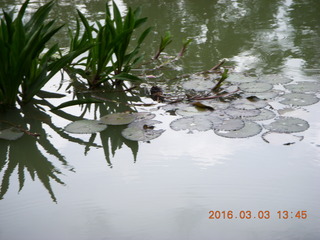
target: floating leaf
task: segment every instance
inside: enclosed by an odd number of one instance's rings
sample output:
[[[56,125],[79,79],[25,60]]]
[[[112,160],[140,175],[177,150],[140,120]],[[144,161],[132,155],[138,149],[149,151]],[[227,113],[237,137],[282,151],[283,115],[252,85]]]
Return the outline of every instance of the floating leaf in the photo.
[[[279,102],[286,105],[301,106],[305,106],[314,104],[318,102],[320,100],[316,96],[311,94],[295,93],[291,93],[281,96],[285,99]]]
[[[204,109],[200,109],[190,106],[189,106],[176,110],[176,114],[180,115],[181,116],[188,116],[203,115],[210,114],[211,112],[211,111]]]
[[[152,119],[156,117],[156,114],[148,112],[133,112],[135,113],[131,113],[135,116],[135,120],[143,120]]]
[[[129,127],[125,129],[121,133],[124,138],[125,138],[132,141],[149,141],[154,139],[160,136],[165,130],[159,129],[161,130],[148,129],[137,127]]]
[[[260,114],[256,116],[251,117],[247,117],[246,119],[252,121],[261,121],[268,120],[272,119],[276,117],[276,115],[273,111],[266,109],[260,109]]]
[[[134,121],[127,126],[130,127],[137,127],[142,129],[146,127],[144,126],[154,126],[156,124],[160,124],[161,122],[162,121],[147,119],[143,120],[140,120]]]
[[[302,136],[298,136],[286,133],[267,132],[261,136],[263,140],[267,142],[268,143],[280,145],[290,145],[303,140],[304,137]]]
[[[254,82],[250,83],[243,83],[239,85],[239,88],[244,91],[247,92],[253,93],[260,92],[265,92],[271,90],[273,87],[273,85],[268,83],[257,82]]]
[[[256,97],[254,101],[252,99],[254,98],[252,97],[249,99],[240,99],[233,101],[232,106],[237,109],[245,109],[249,110],[254,109],[258,109],[266,107],[268,104],[267,102]]]
[[[170,127],[174,130],[178,131],[183,130],[189,130],[191,133],[193,130],[202,131],[207,131],[211,129],[213,124],[207,117],[203,116],[194,116],[190,117],[186,117],[174,120],[175,121],[171,122]]]
[[[221,131],[231,131],[238,130],[244,127],[244,121],[240,119],[226,119],[219,125],[214,127],[216,130]]]
[[[244,109],[228,108],[230,109],[226,109],[225,112],[226,114],[232,117],[251,117],[256,116],[260,114],[260,110],[258,109]]]
[[[192,105],[200,110],[208,110],[213,111],[214,109],[213,107],[206,105],[200,102],[193,102]]]
[[[298,82],[300,83],[287,85],[286,84],[285,88],[293,92],[298,93],[314,93],[319,91],[320,89],[320,84],[317,82]]]
[[[100,121],[108,125],[123,125],[128,124],[132,122],[136,119],[136,115],[134,113],[130,113],[124,112],[123,113],[119,113],[109,114],[104,116],[100,118]]]
[[[70,133],[81,134],[90,134],[102,131],[106,129],[107,127],[108,126],[99,121],[93,120],[77,120],[79,121],[75,121],[69,124],[64,128],[65,130],[66,131]]]
[[[293,79],[282,75],[274,74],[270,74],[266,75],[263,75],[260,79],[259,77],[259,81],[272,84],[285,84],[289,83],[294,80]]]
[[[271,123],[267,125],[264,125],[265,128],[273,132],[284,133],[290,133],[301,132],[306,130],[310,127],[309,126],[308,122],[299,118],[287,117],[279,117],[278,119]]]
[[[184,89],[188,90],[201,91],[206,91],[210,90],[213,86],[214,85],[212,81],[204,80],[200,81],[196,80],[191,80],[186,82],[182,85]]]
[[[258,124],[254,122],[249,121],[245,121],[244,123],[244,127],[240,128],[242,129],[232,131],[228,131],[216,129],[213,131],[218,135],[223,137],[232,138],[245,138],[254,136],[258,134],[262,131],[262,127]]]
[[[12,127],[11,128],[7,128],[7,129],[0,130],[0,139],[9,140],[16,140],[23,136],[24,133],[19,130],[19,129]]]
[[[250,97],[254,96],[264,100],[267,99],[272,99],[278,96],[278,95],[282,92],[277,90],[273,90],[271,91],[263,92],[257,93],[259,92],[245,93],[244,94],[245,97]]]
[[[246,76],[240,73],[230,73],[226,81],[230,82],[231,83],[244,83],[255,82],[258,78],[256,77]]]

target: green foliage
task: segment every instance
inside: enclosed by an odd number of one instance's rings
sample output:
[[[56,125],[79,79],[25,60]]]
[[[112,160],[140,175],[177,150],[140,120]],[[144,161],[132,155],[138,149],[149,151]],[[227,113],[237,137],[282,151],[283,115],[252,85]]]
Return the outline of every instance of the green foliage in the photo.
[[[88,48],[83,45],[74,51],[70,51],[67,55],[57,58],[53,57],[58,53],[59,49],[57,43],[49,48],[45,48],[50,40],[63,26],[54,27],[55,20],[47,21],[48,15],[53,6],[54,2],[52,1],[42,6],[32,15],[27,22],[24,18],[26,9],[30,0],[26,0],[15,18],[13,11],[9,12],[3,11],[3,17],[0,23],[0,107],[4,108],[15,106],[16,102],[25,103],[30,101],[51,78],[63,67]]]
[[[112,83],[118,83],[124,80],[135,81],[140,79],[129,73],[133,65],[140,60],[139,50],[142,43],[152,28],[148,28],[142,32],[137,41],[133,49],[128,48],[132,39],[132,35],[137,28],[146,22],[147,18],[140,18],[140,7],[134,11],[130,8],[123,19],[117,6],[113,1],[112,7],[113,13],[112,15],[108,4],[106,4],[106,11],[105,18],[103,23],[97,21],[94,25],[91,25],[85,16],[78,10],[79,19],[77,19],[77,24],[75,34],[70,30],[70,51],[75,51],[88,43],[92,46],[89,50],[88,54],[75,63],[69,66],[67,70],[78,74],[88,82],[90,88],[94,88],[108,81]],[[81,22],[85,29],[81,35]]]
[[[159,47],[157,52],[155,56],[154,55],[154,59],[158,59],[159,55],[160,57],[161,52],[163,52],[166,47],[172,42],[172,39],[173,37],[169,31],[166,32],[164,37],[161,37],[161,39]]]

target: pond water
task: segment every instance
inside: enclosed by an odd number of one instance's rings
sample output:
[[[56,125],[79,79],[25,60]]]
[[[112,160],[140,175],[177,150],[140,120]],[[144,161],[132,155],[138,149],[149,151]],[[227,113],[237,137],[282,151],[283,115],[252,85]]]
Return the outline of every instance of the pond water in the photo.
[[[26,135],[15,141],[0,140],[0,173],[2,198],[0,202],[0,239],[78,239],[221,239],[262,240],[266,239],[293,240],[314,240],[320,238],[320,109],[318,84],[320,80],[320,2],[316,0],[262,0],[258,1],[236,0],[229,1],[219,0],[166,0],[160,1],[144,0],[116,1],[123,13],[130,7],[142,6],[142,15],[148,17],[148,25],[155,26],[144,47],[147,56],[155,53],[161,35],[170,30],[175,40],[165,51],[169,56],[180,52],[182,38],[193,38],[185,56],[168,67],[148,74],[153,75],[149,82],[142,85],[139,96],[122,93],[117,95],[117,101],[153,103],[152,106],[132,106],[116,103],[86,107],[75,106],[52,112],[31,108],[24,111],[23,115],[17,111],[10,111],[7,115],[19,122],[24,120],[31,131],[42,134],[38,139]],[[144,94],[143,87],[161,86],[164,92],[182,94],[184,83],[195,78],[199,82],[203,81],[203,75],[173,79],[177,76],[208,70],[225,58],[227,66],[231,66],[230,86],[239,86],[242,98],[271,91],[259,89],[257,85],[271,86],[276,97],[264,97],[267,106],[254,108],[267,110],[274,113],[271,118],[249,121],[259,125],[259,131],[248,137],[224,137],[218,135],[229,134],[225,129],[212,131],[175,130],[172,123],[182,116],[169,114],[163,103],[157,103]],[[120,134],[126,126],[109,126],[104,132],[93,134],[69,134],[62,129],[73,120],[98,118],[110,112],[122,112],[130,110],[154,113],[160,122],[155,128],[165,130],[159,137],[146,142],[129,141]],[[93,21],[103,18],[105,1],[58,0],[52,15],[61,23],[74,24],[76,6]],[[301,129],[297,130],[274,131],[278,127],[270,124],[284,117],[303,120],[291,123]],[[73,95],[65,88],[69,85],[67,80],[58,92],[68,94],[66,98],[49,100],[55,107],[63,101],[72,99]],[[2,0],[0,8],[9,9],[19,5],[22,1]],[[56,92],[61,78],[59,74],[45,89]],[[68,41],[66,32],[62,31],[57,39],[65,47]],[[38,1],[29,6],[34,9],[47,1]],[[200,120],[195,120],[188,127],[196,127]],[[248,119],[237,112],[237,119]],[[295,94],[291,102],[286,94]],[[189,116],[190,105],[183,111]],[[288,123],[280,122],[281,128]],[[103,97],[112,98],[112,93]],[[311,83],[311,88],[303,83]],[[242,82],[253,80],[250,84]],[[277,133],[268,133],[270,129]],[[208,101],[201,102],[208,105]]]

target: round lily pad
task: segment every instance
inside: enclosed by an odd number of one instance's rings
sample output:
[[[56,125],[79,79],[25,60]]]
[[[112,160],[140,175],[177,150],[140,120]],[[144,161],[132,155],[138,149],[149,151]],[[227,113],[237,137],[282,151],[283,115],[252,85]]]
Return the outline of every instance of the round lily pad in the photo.
[[[135,116],[135,120],[144,120],[151,119],[155,118],[156,114],[148,112],[135,112],[131,114],[134,116]]]
[[[258,79],[257,77],[245,76],[244,74],[240,73],[230,73],[226,81],[230,82],[231,83],[247,83],[256,81]]]
[[[107,125],[99,121],[95,120],[77,120],[79,121],[75,121],[69,124],[64,128],[65,130],[66,131],[70,133],[81,134],[90,134],[103,131],[104,130],[107,128]]]
[[[211,111],[210,110],[202,109],[191,106],[186,106],[188,107],[179,108],[181,109],[176,110],[176,114],[180,115],[181,116],[189,116],[202,115],[206,115],[211,113]]]
[[[262,131],[262,127],[258,124],[254,122],[249,121],[245,121],[244,123],[244,127],[240,128],[242,129],[232,131],[228,131],[215,129],[214,132],[218,135],[223,137],[232,138],[245,138],[254,136],[258,134]]]
[[[170,123],[170,127],[174,130],[178,131],[183,130],[189,130],[191,133],[193,130],[202,131],[207,131],[211,129],[213,124],[207,117],[203,116],[194,116],[190,117],[185,117],[178,119],[177,119]]]
[[[261,136],[264,141],[271,144],[282,145],[290,145],[303,140],[304,137],[302,136],[298,136],[286,133],[267,132]]]
[[[213,127],[218,131],[233,131],[238,130],[244,127],[244,121],[240,119],[225,119],[220,125]]]
[[[248,83],[243,83],[239,85],[239,88],[244,91],[247,92],[255,93],[256,92],[265,92],[271,90],[273,87],[273,85],[269,83],[257,82],[252,82]]]
[[[133,127],[146,128],[152,126],[154,126],[156,124],[160,124],[161,122],[161,121],[149,119],[144,119],[146,120],[136,120],[132,122],[127,126],[129,127]]]
[[[225,110],[225,113],[232,117],[251,117],[256,116],[260,114],[260,110],[258,109],[242,109],[230,108]]]
[[[119,113],[109,114],[104,116],[100,118],[100,121],[108,125],[123,125],[128,124],[132,122],[136,119],[136,115],[132,113],[129,113],[125,112],[123,113]]]
[[[259,78],[259,81],[272,84],[285,84],[289,83],[294,80],[293,79],[286,76],[281,75],[277,74],[266,74],[268,75],[264,75]]]
[[[213,88],[214,87],[214,83],[213,82],[209,80],[204,80],[194,79],[183,83],[182,85],[184,89],[188,90],[201,91],[207,91]]]
[[[11,128],[7,128],[7,129],[0,130],[0,139],[9,140],[16,140],[23,136],[24,133],[19,130],[19,129],[12,127]]]
[[[149,141],[154,139],[160,136],[165,130],[159,129],[161,130],[148,129],[137,127],[129,127],[125,129],[121,133],[124,138],[125,138],[132,141]]]
[[[276,117],[276,115],[273,111],[266,109],[260,109],[260,114],[256,116],[251,117],[247,117],[246,119],[252,121],[261,121],[268,120],[272,119]]]
[[[259,92],[245,93],[244,96],[246,97],[250,97],[255,96],[259,98],[264,100],[265,99],[272,99],[278,96],[281,92],[281,91],[276,90],[273,90],[264,92]]]
[[[285,99],[279,102],[286,105],[301,106],[305,106],[314,104],[318,102],[320,100],[316,96],[311,94],[297,93],[289,93],[282,96]]]
[[[237,109],[248,109],[246,110],[254,109],[258,109],[266,107],[268,104],[267,102],[263,100],[259,100],[251,101],[247,99],[239,99],[234,101],[233,100],[232,106]]]
[[[301,132],[306,130],[310,127],[309,126],[308,122],[304,120],[299,118],[289,117],[280,117],[273,122],[267,125],[264,125],[264,129],[265,128],[270,131],[274,132],[283,133],[290,133]]]
[[[314,93],[320,91],[320,84],[317,82],[298,82],[300,83],[287,85],[284,87],[291,91],[297,93]]]

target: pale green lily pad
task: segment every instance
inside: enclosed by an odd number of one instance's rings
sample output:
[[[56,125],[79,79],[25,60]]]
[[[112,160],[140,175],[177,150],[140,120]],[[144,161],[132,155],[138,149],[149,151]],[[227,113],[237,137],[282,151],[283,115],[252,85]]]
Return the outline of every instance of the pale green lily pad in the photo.
[[[285,88],[293,92],[298,93],[314,93],[320,91],[320,84],[317,82],[298,82],[300,83],[287,85],[286,84]]]
[[[264,125],[264,129],[265,128],[270,131],[274,132],[283,133],[289,133],[302,132],[308,129],[310,127],[309,126],[308,122],[304,120],[299,118],[289,117],[280,117],[273,122],[267,125]]]
[[[203,116],[193,116],[191,117],[186,117],[174,120],[174,121],[170,123],[170,127],[174,130],[178,131],[183,130],[189,130],[189,132],[192,132],[193,130],[202,131],[207,131],[211,129],[213,124],[207,117]]]
[[[267,74],[269,75],[264,75],[259,78],[259,81],[272,84],[285,84],[289,83],[294,80],[293,79],[286,76],[281,75],[277,74]]]
[[[159,129],[161,130],[147,129],[146,129],[138,127],[129,127],[125,129],[124,129],[121,134],[125,138],[132,141],[144,141],[144,142],[152,140],[160,136],[165,130]]]
[[[226,109],[225,112],[226,114],[232,117],[251,117],[259,115],[261,111],[258,109],[244,109],[228,108],[230,109]]]
[[[250,101],[247,99],[240,99],[233,101],[232,106],[237,109],[245,109],[247,110],[258,109],[266,107],[269,104],[265,101],[263,100],[259,100],[252,102],[254,101]]]
[[[183,88],[187,90],[202,91],[206,91],[211,90],[214,86],[215,85],[212,81],[208,80],[204,80],[192,79],[194,80],[187,81],[182,84]]]
[[[280,145],[291,145],[298,142],[302,141],[305,138],[302,136],[298,136],[286,133],[267,132],[261,136],[264,141],[271,144]]]
[[[222,123],[216,126],[214,126],[214,130],[215,129],[218,131],[233,131],[238,130],[244,127],[244,121],[240,119],[225,119]]]
[[[254,122],[250,121],[244,121],[244,127],[240,128],[242,129],[231,131],[221,130],[215,129],[214,131],[217,135],[228,138],[245,138],[254,136],[258,134],[262,131],[262,127],[258,124]]]
[[[9,140],[16,140],[23,136],[24,133],[19,130],[19,129],[12,127],[11,128],[7,128],[7,129],[0,130],[0,139]]]
[[[211,111],[210,110],[202,109],[197,108],[192,106],[186,106],[188,107],[181,108],[177,110],[176,109],[176,114],[180,115],[181,116],[189,116],[202,115],[206,115],[211,113]]]
[[[229,74],[227,79],[225,80],[231,83],[245,83],[254,82],[258,79],[257,77],[245,76],[244,74],[240,73],[233,73]]]
[[[259,92],[245,93],[244,96],[246,97],[250,97],[254,96],[259,98],[263,100],[267,99],[271,99],[275,98],[280,95],[281,92],[282,94],[282,91],[276,90],[270,90],[272,91],[263,92]]]
[[[147,127],[150,126],[155,126],[153,125],[162,123],[161,121],[149,119],[141,119],[143,120],[138,120],[134,121],[127,126],[130,127],[134,127],[143,128],[147,126]]]
[[[239,88],[244,91],[247,92],[254,93],[259,92],[263,92],[270,91],[273,87],[273,85],[268,83],[258,82],[253,82],[249,83],[243,83],[239,85]]]
[[[260,109],[260,111],[261,111],[259,115],[251,117],[247,117],[246,119],[252,121],[261,121],[268,120],[272,119],[276,117],[276,115],[273,111],[266,109]]]
[[[99,121],[95,120],[77,120],[79,121],[75,121],[67,125],[64,129],[66,131],[70,133],[79,134],[90,134],[103,131],[104,130],[107,128],[107,125]]]
[[[311,94],[297,93],[291,93],[281,96],[285,99],[279,102],[286,105],[299,106],[306,106],[314,104],[318,102],[320,100],[316,96]]]
[[[148,112],[135,112],[131,114],[134,116],[135,116],[135,120],[143,120],[152,119],[156,117],[156,114]]]
[[[129,113],[125,112],[123,113],[119,113],[109,114],[104,116],[100,118],[100,121],[108,125],[124,125],[128,124],[132,122],[136,119],[136,115],[133,113]]]

